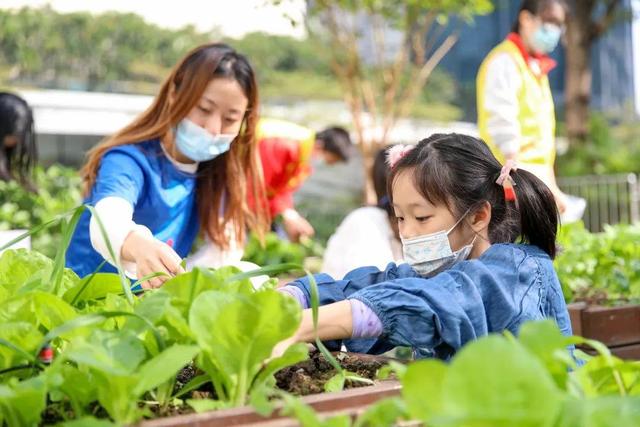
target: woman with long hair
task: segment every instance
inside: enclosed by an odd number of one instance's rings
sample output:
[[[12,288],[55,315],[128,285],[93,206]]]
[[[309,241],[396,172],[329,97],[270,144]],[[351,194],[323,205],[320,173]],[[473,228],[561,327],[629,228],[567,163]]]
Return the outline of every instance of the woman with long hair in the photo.
[[[115,271],[113,264],[120,263],[131,278],[141,278],[152,273],[165,273],[144,283],[143,288],[160,287],[167,278],[182,272],[181,262],[189,253],[198,234],[203,234],[208,244],[198,257],[211,260],[211,254],[217,255],[208,265],[214,267],[240,259],[242,252],[237,250],[249,229],[262,235],[268,227],[269,219],[254,135],[258,110],[258,91],[254,72],[246,58],[227,45],[214,43],[200,46],[188,53],[173,69],[150,107],[130,124],[91,150],[82,171],[86,194],[85,203],[93,205],[108,235],[108,243],[103,237],[99,221],[86,212],[80,220],[67,253],[67,265],[82,277],[94,272],[106,259],[110,264],[103,264],[101,271]],[[256,201],[251,207],[247,202],[248,198]]]

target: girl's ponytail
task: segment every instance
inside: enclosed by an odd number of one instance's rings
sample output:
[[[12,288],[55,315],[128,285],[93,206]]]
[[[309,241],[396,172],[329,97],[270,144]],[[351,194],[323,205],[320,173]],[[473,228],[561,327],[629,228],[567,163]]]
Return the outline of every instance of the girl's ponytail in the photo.
[[[520,225],[520,239],[524,242],[537,246],[543,250],[553,259],[556,254],[556,240],[559,218],[557,207],[554,197],[549,189],[541,180],[531,173],[525,170],[520,169],[512,172],[511,176],[515,183],[515,193]]]

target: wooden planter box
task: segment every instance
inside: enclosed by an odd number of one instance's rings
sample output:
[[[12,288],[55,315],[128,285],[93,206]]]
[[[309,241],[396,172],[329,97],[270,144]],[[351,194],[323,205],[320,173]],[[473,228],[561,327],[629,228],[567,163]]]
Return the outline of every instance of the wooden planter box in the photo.
[[[268,417],[264,417],[256,413],[251,406],[209,412],[198,414],[190,414],[145,421],[137,425],[141,427],[216,427],[239,426],[272,427],[291,427],[300,425],[298,421],[281,415],[278,410]],[[400,382],[393,380],[387,380],[372,386],[358,388],[332,393],[325,393],[303,397],[302,400],[323,416],[330,416],[340,414],[347,414],[354,417],[361,413],[370,405],[381,399],[399,395],[401,390]]]
[[[616,307],[590,306],[585,303],[574,303],[568,305],[572,326],[573,334],[600,341],[609,347],[613,354],[624,359],[633,359],[640,360],[640,305],[629,305]]]

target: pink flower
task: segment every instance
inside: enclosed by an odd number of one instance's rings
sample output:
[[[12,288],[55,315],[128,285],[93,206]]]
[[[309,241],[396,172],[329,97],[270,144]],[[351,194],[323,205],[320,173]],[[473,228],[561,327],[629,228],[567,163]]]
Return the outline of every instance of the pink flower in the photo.
[[[387,151],[387,163],[390,168],[394,168],[398,161],[404,157],[409,152],[414,149],[415,145],[396,145],[392,147]]]

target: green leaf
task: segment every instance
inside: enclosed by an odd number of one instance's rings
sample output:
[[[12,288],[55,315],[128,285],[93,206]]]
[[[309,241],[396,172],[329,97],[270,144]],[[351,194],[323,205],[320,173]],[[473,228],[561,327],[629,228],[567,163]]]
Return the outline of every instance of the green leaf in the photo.
[[[520,329],[518,338],[521,343],[542,362],[552,376],[557,386],[562,389],[566,389],[569,369],[575,367],[575,363],[572,361],[567,347],[571,342],[570,338],[563,336],[555,323],[551,320],[545,320],[545,321],[525,323]],[[558,357],[563,355],[566,357]]]
[[[94,275],[86,276],[76,285],[65,292],[63,298],[66,301],[71,304],[80,301],[94,300],[104,298],[110,293],[119,294],[122,290],[119,275],[111,273],[97,273]]]
[[[225,386],[230,393],[230,399],[237,404],[243,404],[250,391],[250,387],[261,368],[263,361],[269,358],[275,345],[292,335],[300,324],[301,314],[298,303],[274,290],[266,290],[246,296],[215,291],[202,292],[194,301],[189,316],[189,323],[199,345],[204,351],[203,357],[209,359],[210,365],[217,368],[225,378]]]
[[[53,262],[48,258],[37,252],[24,249],[6,250],[0,257],[0,286],[9,292],[10,295],[14,295],[27,281],[32,276],[43,271],[50,271],[53,266]]]
[[[388,399],[380,400],[370,407],[361,415],[357,419],[354,427],[384,427],[397,425],[399,420],[407,417],[407,409],[402,399],[398,398],[390,398]]]
[[[284,392],[282,395],[283,399],[283,405],[281,413],[286,416],[293,416],[305,427],[321,427],[321,422],[318,416],[312,408],[306,404],[299,398]]]
[[[306,344],[302,343],[298,343],[289,347],[282,356],[270,360],[262,370],[256,380],[256,384],[264,383],[274,374],[285,367],[293,365],[307,359],[308,357],[308,349]]]
[[[344,372],[339,372],[328,380],[327,381],[324,386],[325,392],[333,392],[342,391],[344,388],[346,377]]]
[[[134,394],[139,395],[156,387],[172,378],[175,378],[177,372],[195,358],[199,351],[199,347],[195,346],[175,345],[168,348],[158,355],[143,364],[138,371],[140,378],[134,390]]]
[[[5,369],[27,362],[32,363],[36,361],[33,355],[37,348],[42,338],[42,334],[28,322],[6,322],[0,324],[0,369]]]
[[[444,412],[443,395],[443,385],[448,372],[448,366],[442,362],[434,359],[435,360],[425,360],[414,362],[408,366],[402,380],[402,395],[409,412],[414,419],[427,420]]]
[[[106,375],[127,375],[133,373],[141,362],[145,359],[146,353],[142,342],[136,337],[124,331],[106,331],[96,330],[92,336],[87,340],[78,340],[64,353],[64,357],[77,363],[91,368]]]
[[[54,359],[53,365],[45,371],[50,385],[50,391],[52,394],[57,391],[68,398],[77,417],[88,414],[88,407],[91,402],[95,401],[97,392],[95,382],[91,373],[86,370],[80,370],[75,366],[66,362],[63,358]]]
[[[602,397],[582,400],[571,400],[566,402],[564,406],[560,418],[553,427],[636,427],[640,425],[640,398]]]
[[[442,399],[443,415],[450,419],[479,426],[483,425],[496,427],[517,425],[522,427],[548,425],[557,415],[563,402],[563,396],[550,375],[540,361],[519,344],[498,336],[490,336],[467,345],[454,359],[443,381]]]
[[[53,287],[53,293],[56,294],[60,291],[62,284],[65,267],[65,257],[67,248],[70,243],[73,233],[85,209],[84,205],[76,208],[70,220],[64,227],[60,244],[58,248],[58,251],[55,257],[53,268],[51,274],[50,281]]]
[[[7,384],[0,384],[0,424],[6,423],[9,426],[35,426],[39,424],[41,412],[45,409],[46,403],[46,383],[43,377],[35,377],[21,382],[13,381]]]
[[[180,391],[173,396],[176,398],[178,398],[192,391],[197,389],[207,383],[211,381],[208,376],[204,374],[194,377],[179,390]]]

